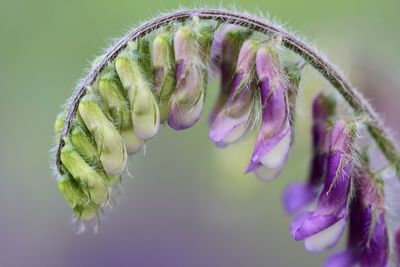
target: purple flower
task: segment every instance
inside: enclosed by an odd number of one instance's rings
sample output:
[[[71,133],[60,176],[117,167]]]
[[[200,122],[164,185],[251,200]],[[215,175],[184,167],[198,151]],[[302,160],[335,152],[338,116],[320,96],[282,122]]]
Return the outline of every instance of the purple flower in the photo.
[[[363,171],[362,174],[356,181],[356,192],[354,197],[350,206],[350,211],[349,236],[346,250],[336,253],[329,257],[324,266],[327,267],[349,267],[354,266],[358,263],[362,267],[383,267],[388,266],[388,258],[389,254],[387,230],[385,221],[385,217],[383,205],[383,195],[380,185],[376,185],[370,175]]]
[[[284,189],[282,197],[285,210],[289,214],[293,214],[303,209],[317,198],[320,187],[323,182],[326,169],[326,161],[329,148],[329,125],[328,120],[335,112],[335,103],[333,98],[322,94],[320,94],[314,99],[312,112],[313,118],[312,136],[313,154],[310,169],[309,178],[307,182],[296,182],[289,185]]]
[[[209,124],[211,126],[213,122],[227,100],[231,90],[229,89],[234,89],[232,86],[233,79],[237,65],[239,53],[243,43],[251,31],[238,25],[226,24],[221,27],[215,34],[211,49],[211,65],[212,73],[216,73],[219,69],[221,76],[221,82],[219,94],[216,102],[210,115]]]
[[[290,113],[288,105],[287,93],[285,88],[283,75],[280,66],[278,54],[275,48],[269,44],[263,44],[257,52],[256,63],[256,67],[259,83],[262,107],[262,123],[251,159],[246,171],[248,172],[253,171],[261,180],[268,180],[275,177],[279,173],[287,159],[291,145],[292,136],[292,132],[290,120]]]
[[[327,173],[323,188],[319,196],[317,207],[313,212],[305,212],[300,214],[291,224],[291,232],[295,240],[304,240],[306,248],[311,251],[320,251],[334,246],[339,239],[345,227],[347,214],[347,204],[349,196],[351,182],[352,160],[350,144],[352,144],[354,135],[354,124],[339,119],[334,126],[330,138],[330,146],[327,161]]]
[[[400,266],[400,228],[397,228],[394,235],[395,235],[394,238],[395,251],[397,263],[398,266]]]
[[[256,93],[254,89],[256,88],[255,80],[253,76],[254,62],[257,45],[255,41],[251,40],[247,40],[243,45],[240,51],[236,70],[231,86],[230,84],[229,95],[223,106],[215,116],[210,128],[209,137],[212,140],[219,146],[224,146],[237,141],[251,129],[254,123],[254,106],[256,102]]]

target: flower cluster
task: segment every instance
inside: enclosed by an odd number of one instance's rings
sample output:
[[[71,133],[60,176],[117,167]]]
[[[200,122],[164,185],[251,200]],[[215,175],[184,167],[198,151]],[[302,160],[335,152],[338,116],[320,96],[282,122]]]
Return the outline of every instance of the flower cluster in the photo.
[[[119,179],[126,166],[127,157],[140,151],[143,143],[154,138],[163,124],[168,124],[172,129],[183,130],[194,126],[201,116],[205,100],[208,77],[220,72],[221,80],[220,91],[209,118],[209,138],[219,147],[225,147],[241,140],[254,131],[257,135],[254,148],[245,171],[253,173],[263,181],[268,181],[278,176],[287,161],[293,142],[295,100],[301,76],[302,64],[284,61],[279,39],[269,37],[240,26],[193,18],[190,22],[169,25],[153,33],[130,42],[103,67],[93,83],[87,86],[85,92],[68,115],[66,110],[58,116],[55,127],[57,135],[64,143],[60,150],[59,187],[77,217],[85,221],[93,219],[109,200],[111,189]],[[386,222],[382,182],[369,169],[367,161],[360,161],[356,144],[358,123],[353,119],[338,117],[336,98],[321,93],[315,97],[312,109],[312,157],[308,181],[290,184],[283,192],[283,201],[286,212],[296,216],[289,229],[295,240],[303,240],[307,249],[311,251],[320,251],[334,247],[349,223],[349,239],[347,249],[330,257],[325,266],[387,266],[389,255],[388,228]],[[400,244],[400,235],[398,230],[395,240]]]

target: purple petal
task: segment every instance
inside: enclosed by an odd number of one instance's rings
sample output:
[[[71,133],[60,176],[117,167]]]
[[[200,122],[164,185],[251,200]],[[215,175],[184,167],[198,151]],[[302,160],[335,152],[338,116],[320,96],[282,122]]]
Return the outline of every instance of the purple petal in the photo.
[[[324,267],[351,267],[355,265],[358,259],[357,255],[352,251],[350,250],[346,250],[339,252],[332,255],[328,258],[324,264]]]
[[[400,266],[400,228],[398,228],[395,232],[394,242],[395,244],[395,250],[396,258],[398,266]]]
[[[370,236],[370,232],[365,232],[363,240],[363,248],[361,252],[360,259],[360,263],[362,267],[372,266],[373,267],[387,266],[388,262],[389,251],[388,244],[388,239],[385,221],[383,212],[378,215],[378,217],[374,225],[374,228]],[[370,209],[366,209],[364,213],[364,221],[368,223],[370,228],[373,224],[372,219],[372,214]]]
[[[304,240],[306,249],[312,252],[320,252],[332,248],[337,244],[341,237],[345,228],[346,223],[346,219],[343,218],[330,226]]]
[[[229,144],[234,142],[241,138],[249,129],[252,125],[251,114],[252,116],[253,98],[254,94],[248,85],[243,88],[238,88],[242,84],[244,73],[236,74],[232,87],[236,88],[232,91],[241,90],[236,94],[235,94],[227,101],[214,120],[211,126],[209,134],[209,138],[218,144]]]
[[[284,190],[282,196],[282,201],[284,205],[284,208],[287,214],[293,214],[303,209],[316,199],[317,195],[317,189],[307,184],[301,182],[297,182],[287,186]]]

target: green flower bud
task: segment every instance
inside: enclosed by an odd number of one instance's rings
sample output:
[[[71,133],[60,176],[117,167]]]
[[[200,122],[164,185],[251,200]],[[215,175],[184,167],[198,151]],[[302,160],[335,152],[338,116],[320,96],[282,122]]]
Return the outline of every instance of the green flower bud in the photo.
[[[61,163],[63,164],[74,179],[81,184],[84,185],[85,191],[86,189],[91,199],[95,204],[102,205],[107,201],[108,197],[108,191],[107,186],[104,180],[92,167],[87,164],[84,160],[78,153],[71,145],[67,145],[62,148],[61,154]]]
[[[79,127],[74,127],[70,135],[70,140],[72,144],[77,150],[82,157],[88,162],[92,164],[100,163],[99,162],[99,155],[97,151],[97,149],[95,145],[89,136]]]
[[[126,53],[122,53],[122,55],[118,56],[115,62],[116,70],[124,88],[127,90],[131,109],[132,122],[135,128],[135,132],[138,137],[144,140],[153,138],[157,133],[159,129],[160,119],[159,111],[156,100],[151,90],[143,70],[141,69],[138,61],[130,56]],[[133,54],[137,51],[133,49]]]
[[[114,123],[119,130],[123,139],[128,153],[131,154],[137,153],[140,149],[142,145],[142,141],[136,136],[129,108],[129,103],[126,99],[121,90],[122,89],[117,79],[114,74],[111,70],[106,70],[100,77],[98,83],[98,91],[104,103],[105,103],[114,122]]]
[[[165,32],[156,36],[153,42],[152,51],[152,62],[154,67],[153,72],[153,85],[154,83],[153,91],[155,95],[159,105],[160,113],[160,121],[163,122],[167,121],[169,110],[169,101],[172,94],[175,88],[176,84],[175,78],[174,57],[173,48],[171,40],[172,38],[171,34]]]
[[[87,94],[81,101],[78,107],[78,112],[95,141],[98,153],[99,153],[100,161],[106,173],[112,175],[120,175],[125,167],[127,155],[123,140],[117,129],[114,126],[107,118],[104,114],[96,101],[91,96]]]
[[[97,212],[97,207],[91,200],[88,195],[87,195],[79,188],[79,184],[71,178],[67,176],[65,176],[59,181],[58,186],[59,190],[64,196],[78,218],[85,221],[89,221],[95,217]]]

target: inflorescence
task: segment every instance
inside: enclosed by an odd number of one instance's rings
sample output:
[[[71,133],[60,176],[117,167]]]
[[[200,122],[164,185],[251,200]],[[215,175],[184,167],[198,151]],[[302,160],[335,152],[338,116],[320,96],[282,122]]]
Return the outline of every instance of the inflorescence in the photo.
[[[116,51],[107,59],[101,58],[96,61],[97,70],[92,78],[58,117],[55,126],[58,143],[57,164],[58,186],[79,220],[88,221],[95,219],[110,200],[110,191],[118,183],[125,168],[128,156],[139,152],[145,142],[155,137],[161,125],[166,124],[176,130],[183,130],[191,127],[200,119],[205,101],[208,78],[220,74],[221,78],[220,91],[209,118],[209,138],[219,147],[225,147],[245,138],[251,132],[257,132],[256,142],[245,171],[255,173],[262,181],[268,181],[278,176],[287,161],[293,142],[295,104],[304,62],[295,62],[285,59],[285,51],[280,38],[236,23],[193,17],[184,21],[172,21],[137,38],[127,41],[121,50]],[[363,123],[359,116],[346,116],[338,112],[339,100],[332,94],[320,93],[314,99],[312,109],[312,155],[309,177],[306,182],[290,184],[283,192],[283,201],[286,212],[296,216],[290,227],[294,240],[304,240],[306,248],[311,251],[321,251],[334,247],[348,225],[348,244],[346,250],[335,254],[328,259],[325,266],[387,266],[391,252],[399,251],[400,231],[390,228],[387,222],[383,185],[385,180],[371,170],[368,155],[358,143]]]

